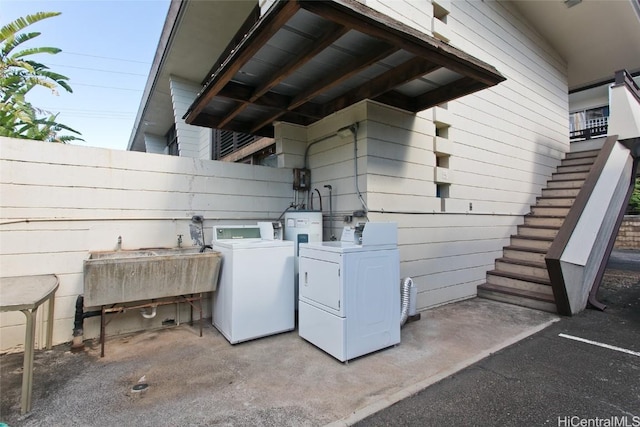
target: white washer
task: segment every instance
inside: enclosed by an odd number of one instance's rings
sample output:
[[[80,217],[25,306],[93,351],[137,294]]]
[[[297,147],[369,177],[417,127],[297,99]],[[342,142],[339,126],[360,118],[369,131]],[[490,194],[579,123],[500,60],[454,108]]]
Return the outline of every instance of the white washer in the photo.
[[[350,242],[329,242],[300,244],[298,326],[301,337],[343,362],[400,343],[400,310],[399,255],[397,247],[396,223],[367,223],[362,234],[362,244]]]
[[[294,313],[294,244],[290,241],[261,239],[259,226],[220,226],[214,228],[213,249],[222,253],[222,263],[218,287],[214,293],[212,306],[213,324],[231,344],[292,330],[295,326]]]

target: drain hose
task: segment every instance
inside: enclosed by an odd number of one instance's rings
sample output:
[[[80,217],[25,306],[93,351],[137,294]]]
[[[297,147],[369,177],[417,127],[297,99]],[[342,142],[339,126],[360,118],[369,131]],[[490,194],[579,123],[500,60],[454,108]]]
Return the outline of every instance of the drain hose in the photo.
[[[411,301],[412,291],[415,287],[411,278],[407,277],[401,281],[401,313],[400,326],[403,326],[406,322],[409,316]],[[413,308],[415,311],[415,301],[413,304]]]
[[[151,319],[155,317],[157,313],[157,306],[152,306],[152,312],[150,313],[148,313],[144,308],[139,310],[143,318],[147,319]]]

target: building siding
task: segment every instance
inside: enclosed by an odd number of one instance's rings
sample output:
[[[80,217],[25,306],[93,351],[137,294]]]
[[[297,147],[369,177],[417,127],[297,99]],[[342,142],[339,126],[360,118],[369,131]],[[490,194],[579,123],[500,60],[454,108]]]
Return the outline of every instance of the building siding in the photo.
[[[201,89],[200,85],[180,78],[176,76],[170,76],[170,86],[172,103],[178,143],[179,156],[184,157],[200,158],[201,154],[201,128],[193,125],[188,125],[182,118],[195,98],[197,94]]]

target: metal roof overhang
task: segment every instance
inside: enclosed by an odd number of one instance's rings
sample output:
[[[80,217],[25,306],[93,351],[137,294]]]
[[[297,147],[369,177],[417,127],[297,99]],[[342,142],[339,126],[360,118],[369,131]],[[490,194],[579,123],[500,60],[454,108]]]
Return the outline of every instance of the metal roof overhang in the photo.
[[[371,99],[412,112],[417,112],[497,84],[505,79],[495,68],[445,43],[386,16],[354,0],[314,1],[278,1],[262,16],[212,75],[185,115],[186,122],[194,125],[273,137],[273,121],[283,121],[303,125],[308,125],[334,112],[365,99]]]

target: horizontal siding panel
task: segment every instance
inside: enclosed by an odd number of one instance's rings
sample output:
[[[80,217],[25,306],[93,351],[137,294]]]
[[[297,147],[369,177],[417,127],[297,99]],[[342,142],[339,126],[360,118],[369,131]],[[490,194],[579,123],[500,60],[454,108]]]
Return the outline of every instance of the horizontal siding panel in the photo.
[[[379,158],[423,165],[435,166],[435,156],[432,149],[432,141],[428,147],[410,147],[390,142],[373,139],[369,139],[363,154],[367,155],[369,159],[375,158]]]
[[[434,197],[435,195],[435,185],[432,180],[427,180],[426,177],[416,177],[415,179],[402,177],[390,176],[383,176],[372,174],[367,175],[367,188],[375,189],[375,192],[382,193],[386,193],[421,196]]]
[[[490,189],[510,191],[514,191],[514,186],[518,186],[520,193],[537,194],[544,185],[548,178],[543,176],[532,176],[530,180],[516,181],[510,180],[508,176],[499,177],[495,176],[484,176],[474,172],[469,172],[461,170],[457,170],[455,175],[456,177],[456,184],[462,184],[477,189],[489,188]],[[455,195],[456,186],[451,191]]]
[[[434,136],[418,132],[411,129],[402,128],[378,122],[369,118],[366,127],[366,133],[369,146],[375,141],[384,141],[406,146],[431,150]],[[368,147],[368,154],[374,155],[377,153]]]
[[[85,251],[79,251],[77,252],[57,252],[45,254],[3,254],[0,258],[0,271],[2,271],[2,276],[7,277],[52,274],[64,274],[77,273],[82,271],[83,260],[87,258],[89,252]]]
[[[209,160],[203,160],[165,155],[113,150],[58,144],[36,141],[22,141],[18,144],[10,143],[11,139],[0,137],[0,157],[4,160],[24,161],[35,164],[41,163],[89,167],[99,167],[117,170],[129,170],[175,174],[198,175],[262,181],[292,182],[291,170],[275,168]]]
[[[251,211],[228,211],[212,208],[199,211],[180,209],[167,210],[153,209],[142,211],[135,209],[116,208],[112,209],[105,209],[77,208],[73,209],[40,207],[32,208],[25,207],[19,208],[2,208],[2,222],[24,221],[29,218],[40,218],[45,220],[49,218],[67,218],[71,220],[80,220],[84,221],[97,220],[119,222],[129,220],[143,221],[150,220],[169,220],[182,219],[189,220],[195,214],[201,215],[208,220],[232,221],[249,220],[253,221],[260,220],[269,220],[279,216],[292,199],[288,198],[280,203],[270,203],[271,206],[261,206],[261,210]]]
[[[57,230],[43,230],[39,229],[29,230],[10,230],[0,229],[0,254],[23,254],[59,252],[69,252],[80,251],[88,247],[87,236],[87,229],[81,230],[69,230],[62,228]]]
[[[415,114],[373,101],[367,101],[367,121],[370,122],[384,124],[393,128],[410,130],[420,135],[431,136],[435,136],[435,126],[432,120],[433,114],[430,109]],[[367,137],[376,137],[375,132],[378,128],[373,128],[369,130],[368,126],[364,128]]]
[[[486,275],[487,271],[493,268],[493,263],[488,264],[483,266],[479,266],[442,272],[428,275],[426,282],[426,286],[419,288],[423,291],[428,291],[455,286],[458,286],[462,283],[481,281]]]
[[[465,214],[456,215],[444,213],[435,213],[416,215],[385,213],[387,214],[375,213],[370,213],[368,218],[372,221],[388,221],[397,223],[399,230],[403,229],[422,228],[431,229],[459,227],[463,228],[515,226],[523,223],[522,217],[515,215],[495,215]]]
[[[391,1],[367,0],[366,5],[412,27],[428,34],[431,33],[430,25],[425,23],[430,23],[433,15],[431,4],[427,0],[415,1],[401,0]]]
[[[498,238],[475,241],[434,243],[403,245],[399,246],[401,260],[406,261],[412,261],[431,258],[440,258],[468,254],[488,252],[494,252],[509,244],[509,238]]]
[[[440,201],[434,197],[430,197],[389,193],[368,192],[366,200],[369,209],[375,210],[398,211],[431,211],[440,210]]]
[[[175,192],[211,194],[236,194],[241,192],[255,197],[278,189],[282,195],[290,196],[291,178],[284,181],[253,181],[246,179],[230,178],[222,176],[215,176],[176,174],[129,170],[118,170],[54,164],[37,164],[36,166],[23,162],[0,161],[0,181],[4,183],[52,187],[84,188],[95,189],[93,188],[127,190],[131,189],[161,192]],[[48,176],[47,181],[43,183],[41,176]]]
[[[551,177],[552,169],[548,168],[536,170],[536,165],[530,164],[521,168],[516,167],[518,163],[514,158],[512,161],[516,166],[512,167],[506,163],[490,163],[492,162],[473,159],[457,158],[451,160],[451,168],[456,171],[454,179],[455,182],[460,182],[457,171],[460,171],[467,176],[475,175],[492,177],[512,180],[511,186],[500,188],[507,190],[517,191],[521,188],[523,183],[541,183],[545,182]],[[475,182],[472,180],[469,182],[464,182],[465,185],[471,185]]]
[[[367,161],[366,170],[369,174],[392,176],[419,177],[426,180],[433,180],[433,166],[426,165],[415,163],[409,163],[402,161],[369,156]]]
[[[502,251],[487,252],[472,254],[468,254],[439,258],[424,259],[415,261],[405,262],[401,263],[401,270],[404,276],[416,277],[427,276],[438,273],[450,272],[455,271],[478,267],[485,268],[489,267],[493,268],[495,260],[501,256]]]
[[[455,7],[448,19],[449,26],[456,35],[466,41],[467,51],[473,55],[479,56],[490,62],[487,58],[491,58],[498,69],[509,67],[515,74],[527,79],[536,85],[533,90],[540,94],[545,94],[551,98],[562,99],[567,92],[563,93],[566,76],[565,69],[566,65],[560,58],[558,54],[549,49],[545,51],[540,46],[547,46],[546,42],[532,31],[527,31],[527,27],[513,15],[507,12],[505,6],[500,3],[485,4],[473,2],[454,3]],[[517,83],[523,84],[521,80]]]
[[[416,227],[408,228],[399,228],[398,233],[398,240],[401,245],[427,243],[449,243],[501,238],[508,238],[515,230],[515,226],[499,225],[488,227],[477,227],[473,226],[461,227],[440,227],[420,228]]]
[[[445,304],[475,297],[477,294],[477,286],[482,283],[482,280],[478,280],[467,283],[463,283],[452,286],[417,293],[417,306],[423,309],[433,308]]]
[[[521,140],[531,152],[538,145],[560,151],[564,149],[568,151],[568,126],[555,125],[555,128],[551,128],[549,123],[533,121],[531,116],[523,115],[521,109],[516,105],[511,105],[513,110],[505,110],[501,104],[510,104],[501,98],[491,98],[483,94],[477,94],[462,99],[452,104],[451,109],[456,115],[457,126],[470,132],[512,144],[518,144]]]
[[[226,194],[202,194],[171,192],[155,192],[132,190],[117,190],[94,188],[75,188],[23,186],[8,184],[2,184],[0,190],[9,200],[6,204],[11,207],[34,207],[61,208],[68,207],[70,200],[82,201],[82,208],[87,209],[122,209],[123,205],[128,209],[141,211],[170,209],[176,205],[194,211],[208,210],[231,211],[245,211],[262,209],[273,201],[273,197],[266,195],[256,195],[249,197],[244,195]],[[285,208],[290,197],[283,197]]]
[[[521,170],[532,171],[538,174],[549,175],[554,172],[560,162],[558,157],[551,157],[541,153],[523,150],[522,147],[518,147],[475,135],[459,129],[455,134],[456,141],[453,145],[452,161],[456,161],[456,159],[469,159],[486,163],[501,165]]]

